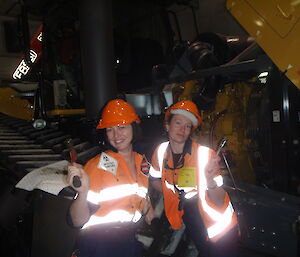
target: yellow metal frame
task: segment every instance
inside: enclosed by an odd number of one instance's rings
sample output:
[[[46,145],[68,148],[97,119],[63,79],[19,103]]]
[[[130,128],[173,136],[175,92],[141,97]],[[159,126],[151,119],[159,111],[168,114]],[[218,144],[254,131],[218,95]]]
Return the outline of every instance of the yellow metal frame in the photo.
[[[11,88],[7,87],[8,88],[0,88],[0,112],[10,116],[13,117],[26,120],[31,120],[33,117],[33,108],[32,104],[28,101],[24,99],[17,97],[19,93],[15,90]]]
[[[282,72],[286,72],[286,76],[300,89],[300,36],[300,24],[299,20],[300,12],[300,1],[296,0],[227,0],[226,4],[229,11],[245,29],[251,36],[255,37],[257,42],[277,66]]]
[[[55,110],[48,111],[47,114],[49,116],[62,116],[79,115],[84,115],[85,113],[85,109],[53,109]]]
[[[246,135],[247,104],[251,91],[251,87],[245,83],[237,83],[225,85],[224,90],[217,93],[215,106],[214,110],[203,112],[203,122],[201,126],[201,130],[197,133],[193,135],[193,138],[200,143],[211,147],[215,149],[218,143],[224,136],[228,141],[224,150],[229,151],[233,160],[234,164],[232,168],[232,171],[236,179],[245,183],[255,183],[256,177],[249,154],[249,147],[251,144],[251,140]]]

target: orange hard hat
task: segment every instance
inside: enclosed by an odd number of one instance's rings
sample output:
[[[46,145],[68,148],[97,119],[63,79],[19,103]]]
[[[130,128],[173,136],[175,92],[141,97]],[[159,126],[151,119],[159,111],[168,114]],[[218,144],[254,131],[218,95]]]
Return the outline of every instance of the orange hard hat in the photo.
[[[125,101],[121,99],[116,99],[108,102],[104,108],[102,112],[102,116],[97,127],[97,129],[101,129],[119,125],[126,125],[131,123],[135,121],[135,122],[140,123],[140,120],[134,109],[130,104]]]
[[[194,128],[198,127],[201,123],[202,122],[202,118],[195,103],[189,100],[185,100],[177,102],[173,105],[166,111],[165,116],[165,121],[168,121],[170,117],[171,114],[179,114],[184,116],[188,118],[192,121],[193,127]]]

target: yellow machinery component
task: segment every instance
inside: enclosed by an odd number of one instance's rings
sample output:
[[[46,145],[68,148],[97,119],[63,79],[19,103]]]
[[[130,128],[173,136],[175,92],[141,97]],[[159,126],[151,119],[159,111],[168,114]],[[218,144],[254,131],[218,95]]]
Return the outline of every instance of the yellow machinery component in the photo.
[[[13,89],[8,87],[6,88],[0,88],[0,112],[10,116],[13,117],[22,119],[27,120],[31,120],[33,117],[33,109],[32,105],[29,101],[22,99],[16,96],[19,94],[19,93]]]
[[[201,130],[193,136],[200,143],[210,146],[214,150],[217,146],[219,141],[224,137],[228,140],[226,145],[223,151],[226,151],[227,155],[230,159],[232,171],[236,179],[242,182],[249,183],[255,183],[255,174],[249,156],[251,156],[248,150],[250,148],[251,140],[246,137],[246,120],[247,104],[252,88],[245,83],[236,83],[234,84],[227,84],[222,91],[217,94],[215,108],[213,111],[205,111],[203,114],[203,124]]]
[[[172,98],[173,103],[184,100],[191,100],[193,95],[199,92],[198,84],[197,80],[190,80],[192,81],[188,81],[181,83],[176,83],[172,84],[171,88],[172,88]]]
[[[178,100],[179,101],[191,99],[191,95],[197,91],[197,86],[196,88],[197,82],[196,80],[190,80],[192,81],[188,81],[184,83],[183,82],[183,86],[182,84],[183,91],[179,97]]]
[[[299,56],[300,48],[300,23],[298,22],[300,14],[300,1],[296,0],[227,0],[227,8],[230,12],[246,30],[251,36],[255,37],[257,42],[282,72],[286,72],[286,76],[300,89],[300,60]]]
[[[80,115],[84,115],[85,113],[85,109],[55,109],[47,112],[47,116],[51,116],[49,117],[56,116],[65,116]]]

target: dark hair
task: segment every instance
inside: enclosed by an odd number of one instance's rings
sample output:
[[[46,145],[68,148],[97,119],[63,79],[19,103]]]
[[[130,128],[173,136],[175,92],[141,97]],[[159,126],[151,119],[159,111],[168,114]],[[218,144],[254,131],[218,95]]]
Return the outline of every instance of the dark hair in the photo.
[[[139,124],[135,122],[134,122],[132,123],[131,123],[133,131],[133,135],[132,144],[133,144],[141,140],[142,138],[142,130]]]
[[[170,114],[168,118],[167,119],[166,121],[165,119],[165,124],[169,124],[174,116],[174,114]]]
[[[130,124],[132,127],[132,131],[133,135],[132,142],[131,142],[133,145],[140,140],[141,140],[142,136],[142,132],[141,127],[135,122],[130,123]],[[106,128],[102,129],[101,128],[100,132],[102,135],[103,136],[104,150],[111,150],[115,152],[118,152],[117,149],[110,144],[106,134]],[[134,150],[134,147],[133,148]]]

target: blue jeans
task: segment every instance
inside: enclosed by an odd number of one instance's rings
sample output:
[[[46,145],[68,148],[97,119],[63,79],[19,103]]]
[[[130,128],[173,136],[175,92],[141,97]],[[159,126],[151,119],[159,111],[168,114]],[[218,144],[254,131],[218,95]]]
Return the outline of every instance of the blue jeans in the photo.
[[[184,211],[183,220],[186,226],[186,231],[187,235],[191,238],[195,245],[198,251],[198,257],[237,257],[237,239],[238,237],[237,228],[233,228],[228,232],[219,240],[215,243],[207,241],[207,236],[206,229],[204,225],[201,217],[198,210],[197,201],[195,200],[187,200],[184,205]]]

